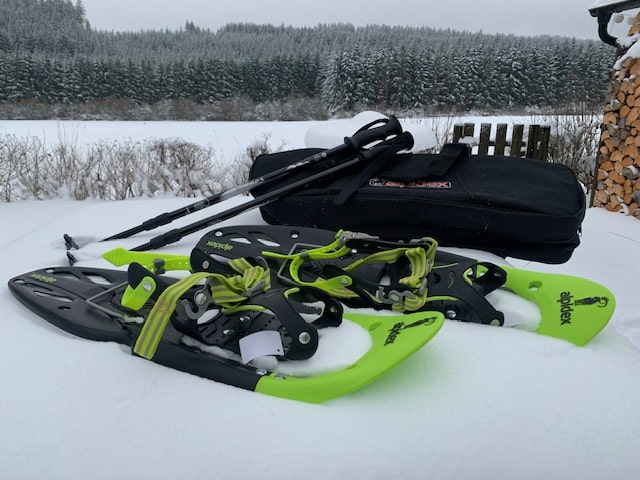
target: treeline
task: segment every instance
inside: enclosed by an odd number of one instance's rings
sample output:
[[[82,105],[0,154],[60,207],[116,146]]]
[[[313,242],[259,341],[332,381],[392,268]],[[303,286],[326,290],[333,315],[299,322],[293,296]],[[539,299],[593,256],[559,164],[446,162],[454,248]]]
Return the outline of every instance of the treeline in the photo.
[[[366,107],[384,110],[460,110],[602,104],[615,51],[601,42],[558,37],[521,37],[418,28],[379,26],[356,27],[344,24],[299,28],[267,25],[232,24],[213,32],[188,22],[178,31],[111,32],[92,30],[80,1],[54,0],[0,0],[0,103],[40,102],[63,105],[123,98],[141,105],[180,99],[206,104],[241,98],[257,103],[299,99],[315,99],[330,113]]]

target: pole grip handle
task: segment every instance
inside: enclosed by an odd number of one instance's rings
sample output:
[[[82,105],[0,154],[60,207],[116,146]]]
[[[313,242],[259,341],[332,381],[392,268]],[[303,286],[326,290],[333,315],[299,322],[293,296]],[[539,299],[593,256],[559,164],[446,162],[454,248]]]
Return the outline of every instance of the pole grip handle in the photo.
[[[357,151],[362,149],[373,142],[383,140],[392,135],[397,135],[402,133],[402,127],[396,116],[391,116],[387,119],[383,119],[377,120],[368,124],[363,127],[352,136],[344,138],[344,143],[349,146],[352,150]],[[377,127],[373,126],[382,122],[385,122],[383,124]]]
[[[360,159],[364,161],[369,161],[381,154],[382,152],[396,153],[403,150],[410,150],[414,144],[414,138],[410,132],[402,132],[396,136],[370,148],[363,151],[360,155]]]

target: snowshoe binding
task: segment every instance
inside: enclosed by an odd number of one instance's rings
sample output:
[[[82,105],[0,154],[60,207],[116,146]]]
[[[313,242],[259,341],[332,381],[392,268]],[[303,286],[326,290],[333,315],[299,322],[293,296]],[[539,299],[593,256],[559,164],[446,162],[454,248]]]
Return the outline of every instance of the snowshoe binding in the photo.
[[[588,279],[567,275],[536,272],[474,259],[440,250],[434,239],[426,238],[401,242],[392,242],[359,233],[339,232],[299,227],[257,225],[224,227],[212,230],[203,236],[191,253],[190,264],[194,270],[227,271],[229,259],[241,257],[253,264],[263,257],[277,275],[274,281],[282,285],[312,285],[330,293],[350,307],[388,308],[402,312],[426,310],[440,311],[447,319],[500,326],[505,325],[505,316],[488,300],[493,293],[508,292],[532,303],[539,309],[540,319],[535,329],[537,333],[563,339],[581,346],[589,342],[606,326],[615,309],[615,297],[607,288]],[[419,253],[411,252],[421,248]]]
[[[506,273],[499,267],[489,263],[452,255],[437,250],[437,242],[429,237],[405,242],[387,241],[361,233],[347,232],[333,232],[308,228],[269,226],[235,226],[217,229],[204,236],[191,253],[190,262],[193,269],[224,272],[229,270],[229,260],[238,256],[253,264],[263,257],[278,276],[273,281],[283,285],[307,285],[323,289],[353,308],[366,307],[404,312],[418,311],[424,309],[445,312],[449,318],[470,322],[502,325],[505,319],[484,297],[506,282]]]
[[[615,297],[606,287],[585,278],[560,274],[537,272],[470,258],[438,249],[435,240],[427,238],[402,242],[391,242],[363,234],[331,231],[301,227],[255,225],[222,227],[206,233],[199,241],[189,257],[167,256],[164,260],[169,266],[230,274],[232,262],[240,258],[252,266],[266,260],[272,272],[272,284],[281,286],[308,285],[323,289],[350,307],[368,307],[406,312],[426,310],[441,312],[447,319],[500,326],[514,326],[571,342],[579,346],[587,344],[606,326],[615,309]],[[534,324],[506,319],[502,308],[496,308],[495,304],[505,305],[503,301],[494,301],[497,295],[516,297],[538,312]],[[118,249],[105,253],[105,258],[118,266],[134,261],[150,264],[163,254],[148,252],[135,252]],[[423,249],[418,253],[407,253],[415,249]]]

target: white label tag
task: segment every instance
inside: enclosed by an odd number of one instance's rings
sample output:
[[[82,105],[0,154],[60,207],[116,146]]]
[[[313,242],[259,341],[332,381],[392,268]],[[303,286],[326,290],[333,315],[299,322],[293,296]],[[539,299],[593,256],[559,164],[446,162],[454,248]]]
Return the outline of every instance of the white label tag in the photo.
[[[284,349],[280,335],[277,331],[268,330],[264,330],[246,336],[240,339],[239,343],[242,362],[247,364],[254,359],[262,356],[273,355],[284,355]]]

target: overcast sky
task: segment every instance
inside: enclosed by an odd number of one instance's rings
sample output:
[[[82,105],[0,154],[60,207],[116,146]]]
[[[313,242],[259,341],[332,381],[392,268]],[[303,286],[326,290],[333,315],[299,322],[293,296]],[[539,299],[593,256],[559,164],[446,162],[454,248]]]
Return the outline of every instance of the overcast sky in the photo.
[[[357,1],[335,0],[185,0],[165,2],[150,0],[81,0],[86,9],[87,17],[93,28],[101,30],[136,31],[143,29],[178,29],[191,20],[198,26],[215,30],[230,22],[270,23],[277,25],[311,26],[321,23],[351,23],[357,26],[371,24],[423,26],[493,33],[509,33],[525,35],[548,34],[597,39],[597,21],[587,12],[597,0],[398,0],[371,0]],[[612,32],[618,36],[626,31],[617,26]]]

